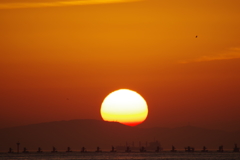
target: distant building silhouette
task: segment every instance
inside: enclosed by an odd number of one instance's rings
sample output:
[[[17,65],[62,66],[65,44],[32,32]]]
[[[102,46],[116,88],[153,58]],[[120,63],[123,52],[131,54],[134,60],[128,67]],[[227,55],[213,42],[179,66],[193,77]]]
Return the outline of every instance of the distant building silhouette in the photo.
[[[54,146],[53,147],[53,151],[52,149],[51,153],[55,153],[58,152]]]
[[[175,147],[172,145],[171,153],[172,152],[176,152],[177,151]]]
[[[114,147],[113,145],[112,148],[110,152],[116,152],[115,148]]]
[[[29,150],[28,152],[26,147],[24,147],[23,153],[29,153]]]
[[[203,150],[200,151],[202,152],[208,152],[207,148],[204,146],[203,145]]]
[[[101,147],[97,147],[97,150],[94,152],[102,152],[100,148]]]
[[[43,152],[39,146],[37,153],[42,153]]]
[[[189,147],[185,147],[185,152],[194,152],[195,151],[194,147],[187,146]]]
[[[160,142],[156,140],[153,141],[148,143],[147,141],[146,144],[146,149],[149,150],[155,150],[156,152],[156,148],[159,148],[159,152],[160,151],[164,149],[162,148]],[[149,144],[149,145],[148,146],[148,144]]]
[[[13,151],[11,147],[10,146],[8,153],[13,153]]]
[[[160,147],[158,145],[155,151],[155,152],[159,152],[160,151]]]
[[[233,150],[233,152],[239,152],[239,147],[238,149],[237,144],[235,144],[235,146]]]
[[[223,152],[224,150],[223,149],[223,145],[219,146],[219,149],[216,151],[219,152]]]
[[[132,146],[131,149],[130,148],[130,147],[126,141],[126,145],[124,145],[116,146],[116,149],[119,150],[125,150],[126,153],[126,149],[128,146],[130,151],[131,150],[135,150],[133,151],[138,150],[142,148],[143,145],[145,149],[145,150],[150,151],[156,151],[157,148],[157,151],[160,151],[164,149],[162,148],[160,143],[158,142],[160,141],[155,141],[155,140],[151,142],[140,143],[142,142],[140,140],[139,142],[139,146],[135,146],[134,143],[134,141]]]
[[[70,147],[67,147],[67,151],[65,152],[72,152]]]
[[[129,146],[128,145],[125,151],[126,152],[131,152],[131,150]]]
[[[146,150],[144,146],[143,145],[140,149],[140,152],[146,152]]]
[[[15,143],[17,144],[17,153],[19,153],[19,147],[20,143],[19,142]]]
[[[85,147],[82,147],[81,153],[87,152]]]

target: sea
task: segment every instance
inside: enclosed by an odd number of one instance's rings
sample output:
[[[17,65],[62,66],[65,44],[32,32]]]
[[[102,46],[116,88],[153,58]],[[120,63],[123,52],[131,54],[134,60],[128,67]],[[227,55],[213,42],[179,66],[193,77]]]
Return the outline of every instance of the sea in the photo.
[[[221,152],[212,151],[206,152],[202,152],[198,151],[192,152],[179,151],[177,152],[163,151],[158,153],[154,152],[147,152],[143,153],[139,152],[133,152],[129,153],[121,152],[113,152],[115,153],[107,152],[99,152],[101,153],[91,152],[84,153],[78,152],[69,152],[71,153],[64,152],[60,152],[54,153],[48,152],[38,153],[34,152],[26,153],[8,153],[4,152],[0,153],[0,159],[3,160],[240,160],[240,152],[225,151],[221,153]]]

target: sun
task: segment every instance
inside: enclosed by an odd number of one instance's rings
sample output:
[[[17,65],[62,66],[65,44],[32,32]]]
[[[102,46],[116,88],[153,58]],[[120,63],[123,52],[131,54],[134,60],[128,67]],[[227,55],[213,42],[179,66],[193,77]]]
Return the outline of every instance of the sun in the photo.
[[[112,121],[121,123],[130,126],[135,126],[143,122],[147,118],[148,112],[148,107],[146,102],[142,96],[136,92],[128,89],[120,89],[111,93],[106,97],[102,103],[101,108],[101,115],[104,121]]]

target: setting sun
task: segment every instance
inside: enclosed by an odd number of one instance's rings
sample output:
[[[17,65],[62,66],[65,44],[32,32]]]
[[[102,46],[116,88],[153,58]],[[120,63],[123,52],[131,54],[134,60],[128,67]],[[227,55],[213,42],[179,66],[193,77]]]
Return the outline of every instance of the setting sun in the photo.
[[[113,92],[108,95],[104,100],[101,107],[101,115],[104,121],[114,121],[127,125],[131,126],[135,126],[143,122],[146,118],[148,114],[148,109],[147,104],[143,97],[139,94],[137,92],[126,89],[121,89]]]

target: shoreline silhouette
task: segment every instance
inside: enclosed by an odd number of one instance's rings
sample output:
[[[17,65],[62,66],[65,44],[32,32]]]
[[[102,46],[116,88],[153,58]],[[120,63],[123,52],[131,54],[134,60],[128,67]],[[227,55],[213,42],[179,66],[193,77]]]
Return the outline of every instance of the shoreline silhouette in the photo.
[[[147,149],[143,146],[138,149],[140,150],[132,150],[128,145],[125,150],[123,150],[117,151],[114,146],[112,146],[110,151],[104,150],[103,150],[99,147],[94,151],[87,151],[85,147],[82,147],[80,150],[76,151],[72,151],[70,147],[67,147],[67,151],[64,152],[71,153],[69,152],[82,153],[92,153],[96,152],[97,153],[102,152],[106,153],[108,152],[112,153],[113,152],[117,152],[136,153],[149,152],[147,153],[162,152],[177,152],[176,148],[172,145],[172,149],[170,150],[163,150],[162,148],[160,152],[159,147],[159,146],[155,149],[157,150],[145,150]],[[190,146],[184,147],[184,149],[178,151],[181,152],[219,152],[239,152],[240,154],[240,150],[237,146],[237,144],[234,144],[234,146],[233,150],[228,149],[224,151],[223,149],[223,145],[219,146],[218,149],[218,150],[211,149],[213,150],[207,150],[206,145],[205,147],[204,145],[202,150],[200,149],[195,150],[195,148]],[[58,153],[57,149],[53,146],[51,151],[45,151],[45,153]],[[34,152],[33,150],[32,152],[28,151],[26,147],[24,147],[22,153],[34,153]],[[11,154],[15,154],[15,152],[12,151],[14,150],[10,147],[7,153]],[[43,153],[43,152],[40,146],[37,151],[35,151],[35,153]],[[61,151],[59,152],[63,152],[65,151]],[[16,152],[17,153],[19,154],[20,153]]]
[[[132,151],[138,150],[143,146],[147,151],[160,151],[163,147],[165,151],[168,147],[170,152],[172,145],[180,151],[189,145],[197,150],[200,149],[202,150],[204,145],[209,151],[212,149],[218,150],[219,145],[223,145],[225,150],[229,149],[233,151],[235,142],[239,144],[240,136],[239,138],[240,132],[228,132],[204,129],[190,126],[171,129],[159,128],[146,128],[130,127],[117,123],[94,120],[76,120],[74,121],[68,121],[45,123],[21,127],[4,129],[0,129],[0,140],[1,142],[0,151],[4,151],[8,152],[10,147],[12,148],[12,152],[17,153],[22,152],[25,146],[30,152],[37,152],[39,146],[44,153],[47,149],[52,151],[52,145],[56,145],[57,151],[62,150],[67,151],[67,147],[71,147],[71,150],[76,151],[81,151],[82,147],[87,148],[82,151],[91,151],[93,148],[95,152],[97,146],[101,147],[102,151],[110,151],[113,145],[117,152],[126,150],[126,141]],[[151,142],[154,142],[155,137],[161,142],[160,146],[156,143],[151,146]],[[192,137],[189,137],[189,133],[191,133]],[[19,141],[19,146],[15,143]],[[97,128],[99,132],[95,132]],[[180,140],[184,138],[184,141]]]

